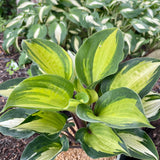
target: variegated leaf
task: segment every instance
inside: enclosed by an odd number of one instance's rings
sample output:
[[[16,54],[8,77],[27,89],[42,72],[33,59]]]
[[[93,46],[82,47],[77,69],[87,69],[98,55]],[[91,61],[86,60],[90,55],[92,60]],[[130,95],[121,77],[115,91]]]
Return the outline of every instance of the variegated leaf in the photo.
[[[38,64],[41,69],[45,72],[49,74],[53,74],[58,75],[65,78],[69,80],[72,78],[73,70],[72,61],[70,57],[66,51],[62,48],[56,44],[52,42],[46,40],[36,39],[31,39],[33,40],[29,40],[23,41],[22,46],[23,50],[26,52],[30,59],[31,59]]]
[[[25,79],[26,78],[16,78],[14,79],[8,80],[0,84],[0,95],[5,97],[9,97],[10,94],[17,85]]]
[[[83,43],[83,44],[76,55],[75,66],[76,64],[76,70],[79,78],[82,82],[84,84],[88,87],[92,87],[101,80],[107,76],[108,76],[116,72],[118,68],[119,62],[122,60],[123,56],[123,40],[122,35],[120,31],[116,29],[107,29],[109,30],[104,30],[93,35]]]
[[[138,33],[143,33],[148,31],[149,30],[148,25],[143,22],[142,21],[137,19],[133,19],[131,22],[136,31],[140,32]]]
[[[156,93],[151,93],[147,95],[143,98],[143,102],[144,112],[146,116],[150,121],[154,121],[159,119],[160,117],[160,94]]]
[[[52,22],[54,23],[50,24],[48,30],[49,28],[49,35],[51,39],[55,42],[59,44],[62,44],[64,40],[66,37],[67,33],[67,29],[65,28],[67,28],[65,23],[63,22],[58,23],[56,22]]]
[[[78,52],[79,49],[82,43],[81,38],[78,36],[73,36],[71,40],[71,45],[74,51],[77,52]]]
[[[74,86],[75,90],[79,93],[81,92],[86,93],[89,97],[89,102],[88,100],[87,104],[91,104],[97,101],[98,99],[98,95],[96,91],[92,89],[91,91],[91,89],[87,89],[83,87],[79,80],[80,79],[75,78],[74,82]]]
[[[133,90],[141,96],[139,97],[144,97],[152,88],[155,82],[156,82],[160,75],[160,61],[155,59],[149,58],[136,58],[125,62],[120,65],[119,70],[116,74],[105,79],[102,83],[101,89],[103,93],[109,90],[111,90],[122,87],[126,87],[131,89]]]
[[[51,4],[57,5],[58,5],[58,4],[57,0],[49,0],[53,3]]]
[[[46,24],[51,23],[56,19],[55,15],[51,14],[50,15],[47,19]]]
[[[151,26],[157,27],[155,26],[160,26],[160,20],[157,18],[152,18],[145,16],[142,18],[143,21]]]
[[[83,19],[85,20],[82,22],[82,26],[83,24],[86,28],[94,26],[95,27],[100,27],[100,25],[95,19],[94,15],[85,15]]]
[[[143,107],[141,101],[139,97],[136,93],[129,89],[125,88],[120,88],[105,93],[99,98],[94,107],[94,113],[92,110],[89,106],[83,104],[78,106],[77,109],[77,114],[80,119],[90,122],[100,122],[105,123],[109,126],[113,128],[123,129],[130,128],[144,127],[148,127],[152,128],[144,114],[143,109]]]
[[[19,5],[18,8],[19,9],[23,9],[30,6],[34,6],[35,4],[36,3],[32,2],[27,1],[29,2],[24,2]]]
[[[140,159],[151,160],[159,160],[159,157],[156,149],[153,142],[152,141],[148,135],[143,131],[139,129],[135,129],[137,130],[126,130],[118,131],[118,134],[122,139],[126,145],[129,151],[129,154],[133,157]]]
[[[33,15],[29,17],[26,21],[26,25],[23,27],[29,27],[34,24],[35,15]]]
[[[136,17],[141,14],[141,11],[142,13],[143,9],[138,9],[140,8],[137,9],[129,8],[125,8],[121,10],[120,13],[126,18],[132,18]]]
[[[37,76],[26,79],[15,88],[10,95],[5,106],[2,111],[2,112],[9,108],[14,107],[27,108],[32,109],[36,109],[48,111],[58,111],[67,109],[69,102],[70,99],[73,95],[73,87],[72,83],[65,79],[59,76],[53,75],[39,75],[41,76]]]
[[[28,117],[20,124],[15,128],[20,129],[22,129],[35,131],[41,133],[54,134],[60,132],[63,128],[66,122],[66,118],[59,113],[57,112],[48,112],[40,111],[35,113],[34,113]]]
[[[126,153],[126,148],[123,142],[114,132],[111,128],[102,123],[90,123],[88,127],[89,128],[81,128],[76,134],[76,139],[80,142],[82,147],[88,155],[92,158],[107,157],[115,155],[122,153]]]
[[[9,37],[8,39],[4,40],[3,45],[2,45],[4,50],[6,50],[9,54],[10,50],[9,52],[9,47],[13,45],[16,39],[14,35],[13,37]]]
[[[27,37],[27,38],[31,39],[29,38],[43,38],[41,39],[45,38],[46,34],[47,36],[47,29],[45,25],[35,24],[33,25],[32,25],[28,32]]]
[[[6,26],[6,28],[17,28],[21,26],[23,22],[24,18],[23,15],[24,14],[20,15],[11,20]]]
[[[77,0],[59,0],[60,2],[61,3],[65,6],[69,7],[73,6],[80,7],[81,6],[78,2]]]
[[[105,4],[105,0],[87,0],[86,2],[86,6],[90,8],[94,8],[92,9],[96,8],[100,8],[104,6]]]
[[[69,10],[69,13],[63,13],[66,15],[67,19],[68,19],[72,22],[76,24],[80,25],[80,22],[82,15],[86,13],[86,11],[82,11],[82,10],[75,8],[73,8]]]
[[[51,8],[51,6],[45,6],[45,5],[41,7],[39,13],[39,19],[41,23],[43,23],[43,19],[45,15],[46,15],[50,12]]]
[[[35,112],[36,112],[36,110],[22,109],[14,109],[7,111],[7,112],[2,115],[1,114],[0,121],[0,132],[4,135],[11,136],[17,138],[26,138],[31,136],[34,132],[21,129],[16,129],[15,127],[25,120],[28,116],[29,115]]]
[[[50,139],[42,135],[40,135],[28,144],[23,153],[20,160],[51,160],[55,158],[60,152],[68,150],[69,146],[69,142],[68,142],[67,138],[61,138],[61,140],[58,136],[58,138]]]

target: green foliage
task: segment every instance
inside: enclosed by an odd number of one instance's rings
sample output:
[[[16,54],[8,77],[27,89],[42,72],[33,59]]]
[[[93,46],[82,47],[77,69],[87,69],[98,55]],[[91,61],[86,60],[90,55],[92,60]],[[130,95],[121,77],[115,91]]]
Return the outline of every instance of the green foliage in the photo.
[[[1,132],[12,136],[19,135],[22,131],[22,137],[25,137],[24,133],[38,132],[39,136],[35,139],[27,146],[22,155],[21,160],[30,159],[41,159],[50,160],[55,158],[60,152],[68,150],[69,147],[74,147],[81,146],[88,155],[93,158],[106,157],[122,154],[131,157],[149,160],[159,160],[157,151],[152,141],[149,137],[141,128],[145,127],[154,128],[148,121],[159,118],[159,104],[155,103],[160,100],[159,95],[152,94],[147,95],[160,75],[160,60],[149,58],[142,58],[121,63],[124,57],[123,50],[123,38],[122,33],[119,29],[113,28],[101,31],[94,34],[85,41],[78,51],[75,57],[69,54],[56,43],[41,39],[24,40],[22,43],[22,49],[26,52],[28,57],[34,62],[31,68],[31,72],[34,76],[27,79],[18,79],[2,83],[0,87],[0,93],[9,97],[5,106],[2,111],[3,112],[10,108],[15,107],[0,117]],[[68,6],[72,5],[70,0],[62,2]],[[73,123],[77,126],[77,130],[73,127]],[[71,129],[75,135],[70,134]],[[72,123],[69,122],[73,118]],[[22,110],[21,114],[18,113]]]
[[[7,73],[8,71],[10,76],[11,75],[16,71],[19,70],[19,67],[17,63],[13,60],[9,61],[11,62],[7,62],[6,66],[7,68]]]
[[[5,26],[6,20],[0,16],[0,32],[3,32],[5,28]]]
[[[67,0],[46,0],[38,0],[38,3],[34,3],[31,1],[24,0],[26,1],[21,0],[18,7],[19,14],[7,24],[5,34],[5,40],[3,44],[3,48],[9,51],[8,49],[11,45],[15,44],[19,50],[21,50],[17,42],[17,37],[28,38],[38,38],[47,39],[57,43],[67,50],[77,52],[84,39],[96,32],[105,29],[116,27],[120,28],[122,30],[125,42],[124,51],[125,55],[130,54],[133,56],[141,56],[157,48],[160,48],[159,40],[160,36],[160,18],[159,14],[160,2],[156,0],[152,0],[148,1],[144,0],[126,0],[122,1],[112,0],[85,0],[73,0],[75,1]]]
[[[0,0],[0,17],[1,17],[6,20],[13,18],[15,15],[16,17],[16,11],[17,13],[16,6],[16,0]]]

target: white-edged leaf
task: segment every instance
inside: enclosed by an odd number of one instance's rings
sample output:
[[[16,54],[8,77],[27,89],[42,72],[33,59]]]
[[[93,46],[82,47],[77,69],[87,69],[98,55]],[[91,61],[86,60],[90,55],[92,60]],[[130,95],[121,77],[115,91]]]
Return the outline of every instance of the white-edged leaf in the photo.
[[[28,131],[21,129],[16,129],[15,127],[19,125],[20,123],[24,121],[26,117],[29,117],[27,116],[33,113],[37,111],[36,110],[20,109],[12,109],[8,111],[2,115],[1,114],[0,121],[0,132],[5,135],[12,136],[18,138],[23,138],[31,136],[34,132]]]
[[[159,157],[156,149],[153,142],[152,141],[148,135],[143,131],[139,129],[134,129],[136,130],[126,130],[118,131],[118,134],[122,139],[126,145],[128,149],[131,156],[139,159],[152,160],[159,160]]]
[[[50,38],[55,42],[57,42],[59,44],[63,43],[64,39],[66,38],[67,32],[67,28],[65,23],[61,21],[60,23],[54,22],[50,24],[48,29],[49,31],[48,30]]]
[[[22,3],[18,6],[18,9],[22,9],[26,7],[35,5],[35,3],[33,2],[28,2],[30,1]]]
[[[23,152],[21,158],[21,160],[51,160],[55,159],[55,158],[59,153],[63,151],[67,151],[69,147],[69,143],[67,138],[63,137],[60,140],[60,138],[55,136],[54,138],[49,138],[43,135],[37,136],[34,140],[29,143]]]
[[[143,100],[143,105],[145,114],[148,119],[154,121],[152,120],[156,120],[159,119],[160,115],[160,94],[156,93],[150,93],[144,97]]]
[[[46,36],[47,32],[47,27],[45,25],[35,24],[33,25],[32,25],[28,32],[27,37],[28,38],[42,38],[42,39]]]
[[[140,33],[146,32],[150,29],[148,29],[148,25],[143,22],[142,21],[137,19],[133,19],[131,22],[134,28]]]
[[[6,28],[9,28],[20,27],[22,23],[24,18],[23,19],[23,15],[20,15],[16,17],[12,20],[6,25]]]
[[[43,19],[44,15],[49,14],[47,13],[51,10],[51,6],[45,6],[45,5],[41,7],[39,13],[39,17],[41,24],[43,21]]]

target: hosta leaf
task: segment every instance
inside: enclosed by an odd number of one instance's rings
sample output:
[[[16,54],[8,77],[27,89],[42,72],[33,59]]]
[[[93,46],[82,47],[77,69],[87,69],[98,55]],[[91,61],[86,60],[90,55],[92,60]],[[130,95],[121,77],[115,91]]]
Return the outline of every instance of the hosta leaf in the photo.
[[[95,34],[85,41],[84,43],[80,48],[77,54],[76,53],[76,58],[75,62],[77,74],[79,78],[82,82],[84,84],[88,87],[93,86],[98,82],[107,76],[112,74],[116,72],[117,71],[119,62],[122,60],[123,56],[123,40],[122,35],[120,31],[115,29],[107,29],[109,30],[104,30]]]
[[[139,159],[152,160],[159,160],[159,157],[156,149],[153,142],[152,141],[148,135],[143,131],[139,129],[135,129],[137,130],[126,130],[118,131],[118,134],[122,139],[126,145],[128,149],[131,156]]]
[[[0,95],[5,97],[9,97],[10,94],[17,85],[25,79],[26,78],[16,78],[14,79],[8,80],[0,84]]]
[[[55,15],[52,14],[51,13],[47,19],[46,24],[51,23],[56,19]]]
[[[152,127],[149,123],[146,117],[144,116],[143,109],[141,101],[139,97],[136,93],[129,89],[125,88],[120,88],[105,93],[99,98],[94,108],[94,113],[91,109],[91,108],[86,105],[82,104],[77,107],[77,114],[80,119],[90,122],[102,122],[113,128],[124,129],[128,128],[147,127]]]
[[[152,88],[154,84],[157,80],[160,75],[160,61],[155,59],[147,58],[136,58],[125,62],[120,65],[119,70],[114,76],[111,76],[107,78],[103,81],[102,86],[101,88],[103,93],[109,90],[116,89],[116,88],[125,87],[129,88],[133,90],[141,96],[139,97],[144,97]]]
[[[145,16],[142,18],[143,21],[149,25],[154,27],[159,26],[160,26],[160,20],[157,18],[152,18]]]
[[[150,121],[154,121],[159,119],[160,117],[160,94],[156,93],[158,94],[154,93],[151,93],[147,95],[143,98],[143,102],[144,112],[146,116]]]
[[[121,10],[120,13],[126,18],[132,18],[136,17],[141,14],[142,10],[143,9],[137,9],[129,8],[125,8]]]
[[[98,99],[98,95],[96,91],[92,89],[87,89],[83,87],[79,80],[80,79],[75,78],[74,82],[74,86],[75,90],[79,93],[80,92],[84,93],[83,92],[87,94],[89,96],[89,100],[87,104],[91,104],[97,101]]]
[[[58,23],[56,22],[52,22],[54,23],[50,24],[48,30],[49,28],[49,35],[51,39],[55,42],[59,44],[62,44],[64,40],[66,37],[67,33],[67,29],[65,28],[67,28],[65,23],[63,22]]]
[[[50,12],[51,8],[51,6],[45,6],[45,5],[41,7],[39,13],[39,19],[41,23],[43,23],[43,19],[45,15],[46,15]]]
[[[31,15],[26,21],[26,25],[23,27],[29,27],[34,24],[35,19],[35,15]]]
[[[81,23],[82,26],[86,28],[93,27],[100,27],[99,21],[98,23],[97,20],[94,15],[85,15],[81,18],[83,19]]]
[[[22,3],[18,6],[18,9],[22,9],[30,6],[34,6],[36,4],[33,2],[28,2],[30,1]]]
[[[78,2],[77,0],[59,0],[59,2],[63,4],[65,6],[69,7],[73,6],[80,7],[81,6]]]
[[[47,29],[45,25],[35,24],[33,25],[32,26],[29,30],[27,36],[27,38],[42,38],[43,39],[45,37],[47,33]]]
[[[105,4],[105,0],[87,0],[86,2],[86,6],[90,8],[94,8],[92,9],[96,8],[100,8],[104,6]]]
[[[31,142],[28,144],[23,153],[20,160],[25,160],[29,159],[36,160],[53,160],[60,152],[65,151],[68,149],[68,140],[65,138],[64,137],[61,141],[60,138],[56,138],[51,140],[44,136],[40,135]]]
[[[66,118],[59,113],[55,112],[48,112],[41,111],[34,113],[28,117],[19,125],[15,128],[30,130],[31,130],[42,133],[54,134],[60,132],[63,128],[66,122]]]
[[[17,28],[21,26],[23,22],[24,18],[23,19],[23,15],[20,15],[16,17],[9,22],[6,26],[6,28]]]
[[[36,76],[25,80],[16,87],[12,92],[3,110],[4,111],[8,108],[14,107],[27,108],[43,110],[59,111],[64,109],[68,106],[69,102],[69,99],[72,97],[73,93],[73,85],[67,80],[61,77],[54,75],[39,75],[41,76]]]
[[[149,30],[148,25],[143,22],[142,21],[137,19],[133,19],[131,22],[136,31],[138,31],[140,33],[147,32]]]
[[[13,37],[11,37],[7,39],[4,40],[3,45],[2,45],[4,50],[6,50],[9,54],[10,50],[9,52],[9,47],[13,45],[16,39],[14,35]]]
[[[20,124],[20,123],[24,121],[24,119],[28,117],[28,115],[32,114],[32,113],[36,112],[36,110],[20,109],[14,109],[7,111],[7,112],[2,115],[1,114],[0,121],[0,131],[3,135],[12,136],[18,138],[27,138],[31,136],[34,132],[20,129],[16,129],[15,127]]]
[[[66,15],[67,19],[68,19],[72,22],[76,24],[80,25],[80,23],[82,15],[86,14],[87,12],[86,11],[75,8],[73,8],[69,10],[69,13],[63,13]]]
[[[61,48],[61,47],[54,43],[46,40],[37,39],[33,39],[31,40],[23,41],[22,46],[23,50],[26,51],[26,52],[30,59],[31,59],[38,64],[41,69],[45,72],[49,74],[53,74],[58,75],[67,79],[71,79],[73,72],[72,60],[71,59],[67,52]]]
[[[78,51],[82,43],[82,41],[80,37],[78,36],[73,36],[71,40],[71,45],[72,47],[75,52],[79,52]]]
[[[122,140],[116,135],[112,129],[104,124],[100,123],[90,123],[88,128],[83,128],[79,130],[78,131],[76,134],[76,138],[79,142],[80,141],[82,147],[89,156],[93,158],[106,157],[107,157],[119,154],[120,153],[125,153],[126,151],[125,145],[124,144]]]

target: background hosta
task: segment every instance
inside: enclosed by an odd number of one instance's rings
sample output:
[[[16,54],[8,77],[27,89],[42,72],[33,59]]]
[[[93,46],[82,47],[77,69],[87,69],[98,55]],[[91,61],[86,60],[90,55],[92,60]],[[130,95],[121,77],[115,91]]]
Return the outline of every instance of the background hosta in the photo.
[[[109,28],[116,27],[120,28],[124,35],[125,44],[124,51],[125,55],[130,54],[135,56],[139,56],[144,55],[160,47],[159,43],[160,23],[160,18],[159,14],[160,2],[157,0],[152,0],[148,1],[144,0],[125,0],[121,1],[113,0],[85,0],[87,1],[79,0],[66,0],[68,1],[60,0],[40,0],[35,3],[31,1],[24,0],[20,0],[18,7],[18,15],[7,24],[4,36],[5,40],[3,44],[3,48],[9,52],[9,47],[14,44],[21,52],[21,48],[18,43],[19,39],[34,38],[48,39],[57,43],[66,49],[72,51],[76,53],[84,40],[89,36],[98,31]],[[22,59],[27,59],[22,51]]]
[[[149,58],[141,58],[133,59],[122,63],[125,56],[123,51],[124,41],[123,33],[119,29],[113,28],[98,32],[86,39],[79,49],[75,57],[68,54],[65,50],[55,43],[42,39],[31,39],[22,41],[22,49],[34,63],[31,68],[32,73],[32,77],[25,79],[16,79],[4,82],[0,86],[0,94],[9,98],[2,112],[11,108],[0,117],[0,130],[3,134],[15,136],[19,138],[27,137],[36,132],[40,135],[29,143],[22,155],[21,159],[45,159],[47,160],[54,159],[60,152],[68,150],[69,147],[73,147],[81,146],[88,155],[93,158],[106,157],[122,154],[123,155],[140,159],[155,160],[159,159],[156,149],[152,141],[149,137],[141,128],[147,127],[154,128],[149,121],[159,118],[159,106],[157,102],[159,95],[150,92],[150,91],[160,75],[160,60]],[[74,135],[70,134],[69,130],[73,131]],[[74,125],[77,129],[75,130]]]

